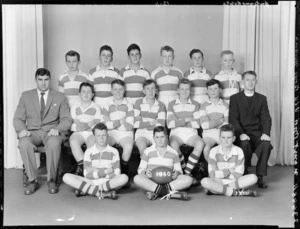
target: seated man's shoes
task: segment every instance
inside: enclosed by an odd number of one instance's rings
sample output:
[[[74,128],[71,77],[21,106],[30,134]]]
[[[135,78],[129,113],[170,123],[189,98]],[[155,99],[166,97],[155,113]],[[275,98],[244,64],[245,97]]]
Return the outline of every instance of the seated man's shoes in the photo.
[[[153,192],[147,191],[146,194],[148,200],[153,200],[157,199],[158,195]]]
[[[55,181],[53,180],[51,180],[47,182],[48,188],[48,192],[51,194],[56,194],[59,190],[57,185]]]
[[[98,199],[100,200],[106,198],[112,199],[116,199],[116,191],[112,190],[114,191],[105,191],[107,192],[103,191],[99,191],[99,195]]]
[[[25,195],[30,195],[34,193],[39,187],[39,183],[35,180],[32,181],[28,183],[27,184],[26,188],[24,192]]]
[[[238,190],[238,192],[237,196],[244,196],[255,197],[257,196],[257,192],[256,190],[246,189],[241,189],[243,190]]]
[[[180,191],[169,191],[167,195],[164,196],[160,199],[165,199],[169,200],[170,199],[174,199],[187,200],[188,198],[188,196],[186,192]]]
[[[257,184],[259,188],[264,189],[268,188],[268,185],[265,184],[262,177],[260,176],[259,175]]]
[[[88,194],[83,192],[78,189],[76,189],[75,192],[75,196],[78,197],[87,196]]]

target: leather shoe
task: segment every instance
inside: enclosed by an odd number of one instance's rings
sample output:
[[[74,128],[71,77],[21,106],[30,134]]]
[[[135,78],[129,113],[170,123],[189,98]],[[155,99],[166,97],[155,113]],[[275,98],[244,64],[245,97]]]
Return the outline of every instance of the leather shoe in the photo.
[[[34,193],[39,187],[39,183],[35,180],[34,180],[30,182],[29,182],[26,187],[24,194],[26,195],[30,195]]]
[[[48,186],[48,192],[51,194],[56,194],[58,191],[58,187],[55,181],[51,180],[47,182]]]
[[[265,189],[269,186],[267,185],[263,182],[263,178],[261,177],[259,177],[258,180],[257,184],[259,188]]]

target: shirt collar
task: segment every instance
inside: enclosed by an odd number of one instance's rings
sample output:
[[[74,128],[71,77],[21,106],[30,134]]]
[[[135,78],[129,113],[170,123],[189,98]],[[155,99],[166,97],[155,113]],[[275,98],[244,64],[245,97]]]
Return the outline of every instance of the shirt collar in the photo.
[[[236,155],[238,155],[236,150],[234,146],[232,146],[231,150],[228,156],[227,156],[227,160],[233,156]],[[219,151],[224,157],[225,155],[223,152],[221,145],[219,145]],[[225,159],[226,161],[226,158],[224,158]]]
[[[125,70],[131,70],[130,65],[129,63],[125,68]],[[139,69],[143,69],[145,68],[141,65],[140,64]]]
[[[127,99],[124,97],[122,101],[119,105],[123,104],[127,105],[128,103]],[[109,105],[115,105],[113,100],[112,98],[109,102]]]
[[[254,91],[251,93],[246,93],[246,91],[244,89],[244,93],[246,97],[252,97],[254,95]]]
[[[175,103],[176,104],[182,104],[182,103],[179,98],[176,98]],[[192,101],[190,97],[187,102],[188,104],[192,104]]]
[[[47,97],[49,93],[49,89],[43,92],[45,93],[44,96],[45,97]],[[38,95],[39,95],[40,97],[42,92],[38,89],[37,88]]]
[[[142,101],[144,105],[145,104],[149,104],[148,103],[146,99],[146,96],[145,96]],[[154,105],[158,105],[158,100],[155,98],[154,97],[155,102],[154,100]]]
[[[190,70],[190,74],[197,72],[196,71],[195,72],[194,67],[191,67]],[[204,67],[202,67],[202,70],[198,73],[206,73],[206,68]]]
[[[223,101],[220,97],[219,100],[217,104],[218,105],[223,105]],[[213,104],[213,103],[210,98],[207,100],[208,103]]]
[[[92,151],[92,155],[94,155],[100,153],[99,149],[97,148],[96,143],[93,145],[94,149]],[[108,143],[104,151],[101,152],[104,152],[109,150],[109,146]]]
[[[103,70],[105,69],[102,69],[100,65],[98,64],[96,68],[96,71]],[[108,69],[105,70],[114,70],[114,68],[111,64]]]
[[[78,71],[77,76],[79,74],[83,74],[82,70],[80,69],[78,69]],[[68,70],[67,70],[62,74],[67,74],[68,76]]]
[[[232,75],[236,75],[237,73],[237,72],[233,67],[233,70],[229,73],[224,72],[223,68],[219,73],[220,74]]]

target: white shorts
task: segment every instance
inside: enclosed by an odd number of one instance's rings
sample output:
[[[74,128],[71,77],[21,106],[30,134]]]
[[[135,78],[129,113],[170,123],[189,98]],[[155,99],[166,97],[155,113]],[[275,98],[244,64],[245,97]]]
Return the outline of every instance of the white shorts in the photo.
[[[135,142],[138,138],[142,137],[147,138],[145,139],[149,140],[150,143],[154,144],[153,133],[153,131],[151,131],[143,129],[137,129],[135,135]]]
[[[113,99],[112,95],[111,97],[104,98],[94,97],[94,102],[101,108],[101,112],[102,110],[105,105],[106,104]]]
[[[194,135],[198,136],[198,134],[197,130],[192,128],[186,127],[179,127],[175,129],[173,129],[171,130],[170,135],[170,139],[173,136],[175,136],[181,139],[182,139],[184,145],[185,143],[186,145],[187,140],[191,137],[196,136]]]
[[[125,138],[126,137],[130,137],[133,141],[133,131],[127,131],[113,130],[109,130],[108,133],[109,136],[114,139],[117,144],[120,144],[121,139]]]
[[[162,102],[165,106],[166,110],[168,110],[168,104],[172,101],[178,98],[178,95],[159,95],[158,98],[158,100]]]
[[[220,130],[215,128],[213,129],[209,129],[205,130],[204,129],[202,135],[203,139],[206,138],[210,138],[217,142],[219,145],[219,140]]]
[[[91,136],[92,135],[94,134],[90,131],[82,131],[80,132],[75,132],[72,134],[76,133],[82,136],[83,137],[85,142],[86,142],[87,138]]]
[[[90,180],[93,185],[99,185],[99,186],[105,183],[105,182],[111,180],[107,178],[98,178],[100,179]]]

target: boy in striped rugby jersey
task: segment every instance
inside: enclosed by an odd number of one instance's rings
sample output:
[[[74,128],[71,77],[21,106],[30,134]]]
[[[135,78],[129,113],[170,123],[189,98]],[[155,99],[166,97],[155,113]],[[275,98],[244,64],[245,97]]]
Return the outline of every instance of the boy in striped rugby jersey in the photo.
[[[234,127],[230,124],[226,124],[220,127],[220,143],[217,147],[212,148],[209,154],[208,164],[209,178],[203,178],[201,181],[202,188],[206,189],[206,195],[217,194],[229,196],[257,196],[257,192],[247,188],[252,186],[257,183],[258,177],[254,174],[243,175],[245,167],[244,164],[245,160],[243,150],[237,146],[233,145],[235,138]]]
[[[220,132],[219,128],[223,125],[228,123],[229,105],[221,99],[219,96],[221,88],[221,82],[215,79],[210,79],[206,84],[209,96],[209,100],[203,103],[200,108],[200,120],[201,126],[203,130],[202,136],[205,143],[205,146],[203,151],[206,161],[208,161],[208,156],[211,148],[219,143],[219,138]]]
[[[87,82],[88,80],[88,75],[80,70],[78,67],[80,63],[80,55],[78,52],[74,51],[71,50],[65,54],[65,59],[68,70],[61,75],[59,77],[58,81],[59,87],[59,91],[65,94],[67,98],[70,107],[71,107],[76,104],[80,104],[80,99],[78,95],[79,93],[79,87],[82,82]]]
[[[177,87],[179,80],[183,78],[183,72],[172,64],[175,57],[173,48],[169,46],[164,46],[160,49],[160,53],[162,60],[162,65],[160,66],[151,73],[151,78],[155,80],[158,86],[158,100],[159,100],[164,103],[166,108],[168,107],[169,102],[177,98],[178,98],[178,94]]]
[[[95,137],[95,144],[91,147],[87,149],[84,155],[84,177],[78,176],[73,174],[67,173],[63,176],[63,181],[67,184],[75,188],[77,197],[85,195],[91,195],[96,196],[100,199],[105,198],[110,198],[114,199],[116,195],[116,191],[115,190],[119,189],[123,186],[128,182],[128,178],[126,174],[121,174],[120,167],[120,163],[119,154],[117,150],[107,144],[108,137],[108,133],[107,126],[102,123],[98,123],[93,129],[93,133]]]
[[[208,100],[206,84],[207,81],[211,79],[212,73],[203,66],[204,56],[202,51],[198,49],[192,49],[189,55],[193,63],[193,66],[188,70],[184,73],[184,77],[188,79],[192,82],[191,94],[191,98],[201,104],[206,101]]]
[[[181,163],[183,169],[186,174],[191,175],[191,172],[198,161],[203,150],[204,146],[204,142],[198,134],[198,130],[200,127],[200,104],[190,98],[191,82],[187,79],[181,79],[178,85],[179,98],[171,102],[170,103],[167,110],[167,125],[170,130],[171,128],[170,137],[170,143],[171,147],[177,151],[179,155]],[[194,148],[188,158],[187,164],[185,164],[184,157],[180,149],[183,144],[190,146]]]
[[[153,129],[157,126],[164,126],[165,128],[166,122],[166,109],[163,103],[157,100],[155,97],[157,90],[157,86],[155,80],[149,79],[144,82],[143,87],[143,92],[146,96],[136,101],[134,108],[134,113],[135,119],[134,124],[134,128],[137,128],[135,135],[135,142],[139,150],[141,156],[145,149],[149,146],[153,144]]]
[[[109,144],[112,146],[117,144],[121,146],[123,150],[121,160],[121,169],[122,173],[128,174],[128,162],[131,156],[132,151],[133,147],[133,136],[134,114],[133,105],[127,101],[124,97],[125,89],[125,85],[124,81],[117,79],[111,83],[111,91],[114,98],[104,105],[102,111],[104,122],[108,126]]]
[[[95,92],[94,102],[102,109],[104,104],[105,104],[112,99],[111,86],[111,82],[116,79],[121,79],[118,69],[112,66],[111,62],[113,61],[113,51],[111,47],[107,45],[105,45],[100,48],[98,59],[99,61],[99,65],[89,71],[89,82],[94,86]]]
[[[235,61],[233,52],[229,50],[225,50],[220,53],[221,63],[222,68],[221,70],[218,74],[214,76],[214,79],[216,79],[220,81],[222,86],[223,91],[222,92],[222,99],[229,104],[230,100],[230,96],[239,92],[243,87],[241,84],[242,78],[241,80],[241,75],[235,70],[233,66]]]
[[[142,155],[140,164],[138,168],[138,174],[134,177],[134,181],[136,185],[146,191],[147,199],[151,200],[155,200],[159,196],[164,196],[160,199],[166,198],[168,200],[171,198],[186,200],[188,197],[186,192],[179,192],[179,190],[184,190],[190,187],[192,183],[193,179],[189,176],[183,174],[178,155],[177,151],[171,148],[168,144],[166,128],[162,126],[156,126],[153,131],[153,136],[155,144],[147,148]],[[150,179],[152,175],[151,171],[155,168],[160,166],[168,167],[173,170],[172,179],[174,179],[170,182],[162,185],[156,183]]]
[[[83,176],[83,163],[84,153],[81,147],[85,142],[87,148],[91,147],[95,143],[95,139],[92,133],[92,127],[101,121],[101,113],[100,109],[92,100],[94,94],[94,90],[92,85],[87,82],[80,83],[79,92],[79,97],[81,102],[71,107],[71,116],[73,120],[73,124],[71,126],[71,130],[73,132],[69,139],[70,143],[71,150],[74,157],[77,162],[77,168],[75,172],[75,175]]]
[[[120,74],[125,83],[125,86],[126,90],[125,95],[126,99],[134,105],[136,101],[140,98],[144,97],[143,90],[143,83],[148,79],[150,79],[150,75],[149,71],[140,64],[140,60],[142,56],[140,48],[137,44],[131,44],[127,49],[128,58],[130,62],[125,68],[121,69]]]

